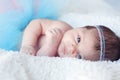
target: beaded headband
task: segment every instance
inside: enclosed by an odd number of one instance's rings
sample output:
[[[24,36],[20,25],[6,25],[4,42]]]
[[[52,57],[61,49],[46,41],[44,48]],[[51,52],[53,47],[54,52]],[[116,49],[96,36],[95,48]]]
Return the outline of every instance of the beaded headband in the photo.
[[[105,56],[105,40],[103,31],[100,25],[97,25],[96,28],[98,32],[100,39],[100,59],[101,61],[104,60]]]

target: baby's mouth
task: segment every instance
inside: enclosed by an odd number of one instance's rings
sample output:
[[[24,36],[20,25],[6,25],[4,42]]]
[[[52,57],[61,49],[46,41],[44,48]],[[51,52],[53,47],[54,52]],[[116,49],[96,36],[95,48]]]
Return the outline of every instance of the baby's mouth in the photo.
[[[62,53],[65,53],[65,47],[63,43],[61,46],[61,49]]]
[[[60,44],[58,51],[59,55],[60,56],[64,56],[66,53],[66,49],[65,44],[61,43],[63,44]]]
[[[65,56],[66,50],[66,49],[65,45],[64,46],[63,44],[62,51]]]

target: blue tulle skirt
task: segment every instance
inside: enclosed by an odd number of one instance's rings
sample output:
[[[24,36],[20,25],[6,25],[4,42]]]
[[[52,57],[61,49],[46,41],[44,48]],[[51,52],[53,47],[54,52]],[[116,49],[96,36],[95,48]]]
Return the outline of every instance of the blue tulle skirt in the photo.
[[[24,30],[26,26],[31,20],[39,18],[56,19],[57,19],[59,15],[58,11],[60,8],[61,7],[55,5],[57,5],[57,0],[56,1],[54,5],[54,1],[56,0],[1,0],[0,3],[0,48],[8,50],[19,50],[22,38],[22,35]]]

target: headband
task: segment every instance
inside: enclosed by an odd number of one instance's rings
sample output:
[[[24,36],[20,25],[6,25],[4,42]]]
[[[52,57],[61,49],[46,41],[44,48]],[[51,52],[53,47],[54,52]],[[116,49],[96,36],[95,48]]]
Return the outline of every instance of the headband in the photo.
[[[105,40],[103,31],[100,25],[97,25],[96,28],[98,31],[98,32],[100,39],[100,59],[101,61],[104,60],[105,56]]]

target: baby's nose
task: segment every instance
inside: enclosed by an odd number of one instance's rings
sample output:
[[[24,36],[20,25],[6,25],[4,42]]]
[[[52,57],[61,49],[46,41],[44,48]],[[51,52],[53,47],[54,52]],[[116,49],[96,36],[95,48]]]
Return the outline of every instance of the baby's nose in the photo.
[[[77,52],[77,47],[75,45],[71,45],[70,52],[71,55],[76,56],[78,51]]]

